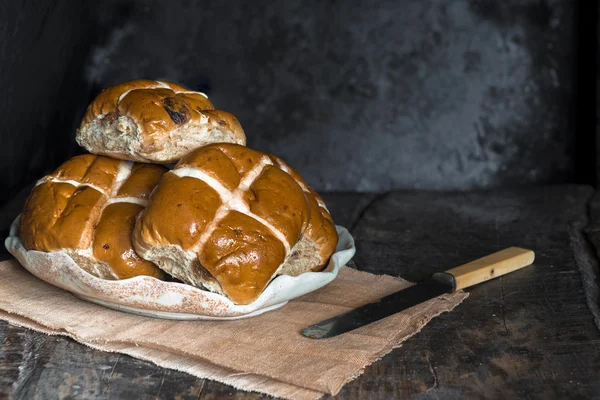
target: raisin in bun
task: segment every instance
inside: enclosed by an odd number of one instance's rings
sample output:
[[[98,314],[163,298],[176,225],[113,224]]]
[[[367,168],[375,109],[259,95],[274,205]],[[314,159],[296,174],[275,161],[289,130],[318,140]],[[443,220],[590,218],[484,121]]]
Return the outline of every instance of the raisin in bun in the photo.
[[[245,134],[237,119],[230,113],[215,109],[205,94],[189,90],[176,84],[150,80],[134,80],[117,85],[101,92],[89,106],[76,135],[77,142],[91,153],[110,156],[114,158],[133,161],[159,163],[173,163],[192,150],[211,143],[227,142],[245,145]]]
[[[322,200],[293,169],[277,157],[234,144],[214,144],[193,151],[181,160],[172,171],[165,174],[151,197],[148,207],[140,214],[133,233],[134,248],[142,257],[155,263],[163,270],[186,283],[228,296],[235,304],[248,304],[255,300],[275,276],[285,274],[294,276],[309,271],[319,271],[325,267],[336,247],[338,238],[334,223]]]
[[[82,269],[98,277],[108,279],[119,279],[142,275],[147,275],[161,278],[164,274],[156,265],[139,257],[132,247],[131,235],[137,215],[146,205],[151,192],[167,169],[156,164],[141,164],[117,160],[106,157],[88,154],[71,158],[51,174],[39,180],[27,200],[20,218],[20,237],[26,249],[47,252],[61,251],[69,255]]]

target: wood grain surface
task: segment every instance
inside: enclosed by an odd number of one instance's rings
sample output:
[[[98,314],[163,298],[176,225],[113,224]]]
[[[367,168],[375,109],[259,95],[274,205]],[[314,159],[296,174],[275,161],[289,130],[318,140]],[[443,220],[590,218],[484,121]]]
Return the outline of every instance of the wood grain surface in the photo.
[[[586,303],[581,276],[576,260],[589,260],[595,256],[590,247],[577,245],[578,235],[588,222],[586,204],[593,191],[585,186],[555,186],[506,191],[457,193],[419,192],[394,192],[381,195],[349,193],[328,194],[324,197],[337,223],[349,227],[357,242],[357,255],[352,267],[418,280],[512,245],[533,249],[537,254],[534,265],[469,289],[471,296],[453,312],[439,316],[401,347],[366,369],[364,375],[345,386],[337,399],[367,399],[412,398],[416,399],[503,398],[597,398],[600,394],[600,332]],[[127,356],[96,351],[65,338],[47,336],[1,322],[0,327],[0,396],[21,399],[218,399],[222,398],[243,399],[268,398],[261,395],[238,391],[228,386],[159,367]]]

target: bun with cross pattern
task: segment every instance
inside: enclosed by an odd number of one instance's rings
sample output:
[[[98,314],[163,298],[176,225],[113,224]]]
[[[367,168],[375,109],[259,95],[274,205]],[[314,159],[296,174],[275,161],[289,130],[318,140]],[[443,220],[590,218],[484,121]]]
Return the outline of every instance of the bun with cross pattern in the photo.
[[[106,279],[121,279],[144,275],[161,278],[165,275],[155,264],[140,257],[132,247],[131,235],[137,215],[147,205],[150,194],[167,168],[153,164],[141,164],[113,159],[106,157],[88,154],[72,158],[60,166],[51,174],[39,180],[29,196],[20,218],[20,237],[26,249],[47,252],[63,252],[70,256],[82,269],[95,276]]]
[[[318,271],[324,268],[335,250],[338,238],[335,226],[322,200],[289,165],[277,157],[238,145],[221,143],[209,145],[196,150],[181,159],[174,169],[164,175],[151,197],[149,205],[140,215],[133,232],[133,245],[139,255],[155,263],[163,270],[186,283],[225,295],[238,304],[248,304],[255,300],[274,277],[281,274],[296,275],[310,271]]]
[[[173,163],[192,150],[211,143],[226,142],[245,145],[246,139],[243,129],[237,119],[230,113],[216,109],[204,93],[192,91],[174,83],[151,80],[134,80],[111,87],[101,92],[89,106],[76,135],[77,143],[92,153],[125,160],[156,163]]]

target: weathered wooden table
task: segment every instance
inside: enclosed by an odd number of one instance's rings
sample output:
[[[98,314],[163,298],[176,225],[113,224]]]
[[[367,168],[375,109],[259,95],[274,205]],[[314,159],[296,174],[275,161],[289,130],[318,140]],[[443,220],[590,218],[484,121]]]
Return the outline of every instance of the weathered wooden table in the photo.
[[[337,223],[349,227],[357,242],[358,251],[352,266],[362,270],[401,276],[410,280],[420,280],[434,272],[444,270],[508,246],[517,245],[535,250],[537,258],[533,266],[470,289],[471,296],[453,312],[439,316],[401,347],[366,369],[363,375],[343,388],[338,398],[354,399],[415,398],[421,399],[488,398],[600,398],[600,335],[591,310],[598,310],[597,286],[599,278],[596,252],[583,231],[589,225],[588,206],[593,190],[588,187],[571,185],[469,193],[397,192],[380,195],[350,193],[328,194],[325,198]],[[102,399],[115,398],[132,399],[267,398],[261,395],[245,393],[215,382],[195,378],[184,373],[163,369],[127,356],[96,351],[65,338],[47,336],[0,322],[0,396],[22,399]],[[18,199],[4,209],[0,221],[6,224],[20,208]],[[593,224],[588,232],[591,239],[599,241],[600,231]]]

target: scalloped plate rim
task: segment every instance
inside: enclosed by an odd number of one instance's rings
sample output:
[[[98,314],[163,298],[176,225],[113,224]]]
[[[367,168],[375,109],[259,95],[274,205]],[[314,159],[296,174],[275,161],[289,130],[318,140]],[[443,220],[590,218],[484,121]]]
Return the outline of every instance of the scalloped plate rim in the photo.
[[[153,277],[145,276],[140,276],[119,280],[105,280],[90,274],[78,266],[67,254],[60,252],[51,252],[29,251],[25,250],[21,241],[17,234],[18,230],[19,217],[11,224],[10,235],[5,241],[5,246],[9,252],[14,255],[24,268],[37,277],[51,284],[62,288],[87,301],[110,308],[140,315],[162,318],[188,320],[196,319],[219,320],[227,320],[244,318],[253,316],[282,307],[290,300],[318,289],[328,284],[335,279],[341,267],[345,265],[354,255],[356,250],[354,240],[348,231],[343,227],[335,225],[340,238],[335,252],[332,256],[329,264],[325,270],[318,272],[307,272],[297,276],[281,275],[272,280],[259,297],[252,303],[245,305],[237,305],[223,295],[200,289],[184,283],[162,281]],[[196,313],[158,310],[151,307],[135,307],[123,300],[117,301],[112,297],[92,295],[89,291],[102,291],[102,287],[111,286],[113,291],[135,287],[136,284],[161,287],[167,292],[172,288],[178,288],[183,292],[189,292],[193,295],[203,297],[206,301],[220,303],[226,310],[218,312],[203,309],[206,313]],[[86,284],[84,280],[79,280],[88,291],[81,290],[76,287],[64,285],[57,281],[51,281],[40,276],[34,267],[27,264],[26,257],[58,257],[58,261],[64,262],[92,284]],[[283,290],[287,291],[289,295],[281,294]],[[160,307],[157,302],[154,307]]]

